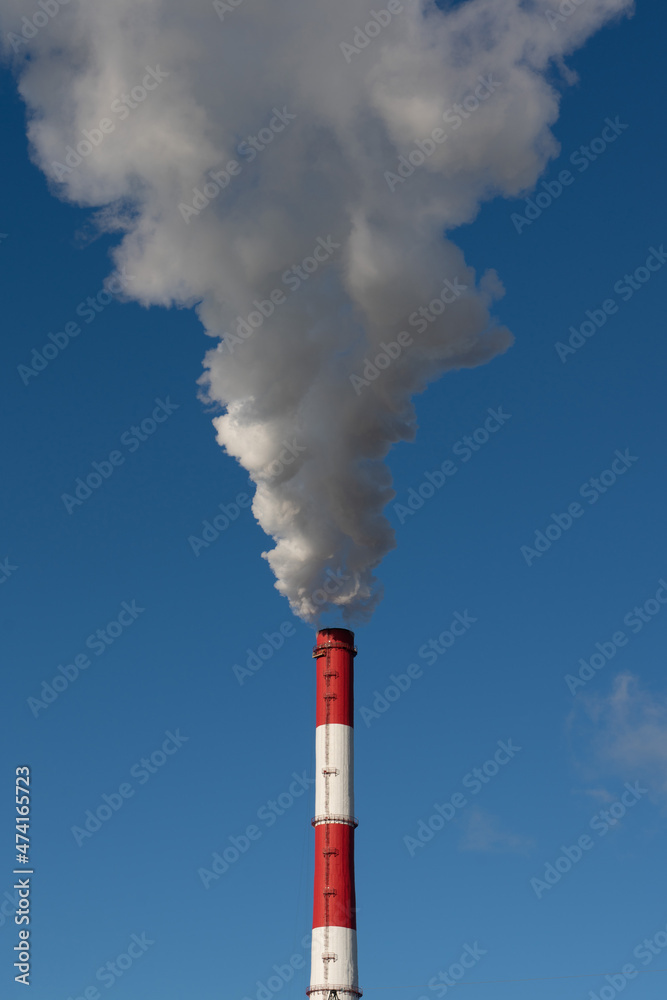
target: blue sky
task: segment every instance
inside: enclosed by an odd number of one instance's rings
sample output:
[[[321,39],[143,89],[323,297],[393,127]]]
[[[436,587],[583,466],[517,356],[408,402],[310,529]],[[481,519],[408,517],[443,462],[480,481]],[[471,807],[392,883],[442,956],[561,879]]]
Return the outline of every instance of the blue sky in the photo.
[[[565,90],[555,133],[562,150],[543,176],[551,184],[567,169],[573,181],[519,233],[511,214],[526,212],[525,201],[494,200],[453,236],[478,272],[495,267],[507,291],[494,311],[516,336],[514,347],[484,367],[446,375],[419,398],[417,441],[395,447],[389,457],[397,498],[387,507],[398,545],[378,569],[386,594],[371,623],[357,630],[357,879],[360,981],[370,998],[445,995],[422,987],[471,952],[480,956],[465,974],[466,997],[583,999],[605,988],[644,1000],[663,996],[667,916],[663,887],[667,718],[664,665],[667,606],[655,598],[667,573],[664,514],[664,297],[667,274],[661,81],[663,9],[641,2],[635,18],[602,31],[569,61],[581,79]],[[268,542],[246,506],[228,507],[254,490],[245,472],[216,444],[209,409],[196,397],[203,353],[211,346],[193,312],[97,301],[93,320],[81,305],[104,289],[113,237],[91,238],[90,212],[58,201],[28,157],[24,114],[10,73],[1,75],[3,202],[0,218],[3,301],[4,507],[2,604],[4,793],[0,802],[5,847],[0,896],[12,901],[13,770],[24,763],[32,768],[33,1000],[68,1000],[94,986],[126,1000],[300,997],[307,985],[313,851],[313,630],[293,617],[262,557]],[[81,330],[27,385],[19,372],[54,334],[79,321]],[[17,927],[0,916],[0,955],[6,996],[21,995],[11,971]],[[223,504],[231,514],[229,526],[196,555],[189,541]],[[67,664],[89,661],[49,705],[31,703]],[[62,499],[95,464],[107,475],[70,513]],[[582,838],[581,857],[548,889],[533,882]],[[587,320],[588,310],[602,325],[563,361],[556,348]],[[409,515],[406,501],[449,459],[451,475]],[[601,649],[614,652],[573,695],[565,680]],[[89,838],[75,832],[106,795],[117,808]],[[134,935],[145,942],[122,976],[95,974],[127,951]],[[245,850],[216,879],[200,875],[234,841]],[[234,670],[261,647],[266,660],[242,685]],[[614,988],[600,973],[618,973],[629,963],[646,972]],[[609,141],[584,170],[580,152],[605,130]],[[458,793],[454,818],[428,826],[429,819]],[[282,988],[259,987],[291,963],[296,971]],[[469,775],[493,761],[500,742],[519,748],[488,765],[481,784]],[[449,627],[458,615],[467,625],[449,648]],[[536,531],[553,540],[536,556]]]

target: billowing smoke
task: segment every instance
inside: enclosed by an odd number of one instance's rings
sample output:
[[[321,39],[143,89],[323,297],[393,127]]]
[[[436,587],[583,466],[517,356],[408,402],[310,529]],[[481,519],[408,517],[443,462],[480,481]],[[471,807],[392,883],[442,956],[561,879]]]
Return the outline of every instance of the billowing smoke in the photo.
[[[243,465],[257,486],[252,510],[276,546],[265,555],[294,611],[310,622],[337,606],[346,620],[360,620],[372,613],[381,593],[373,572],[395,541],[382,509],[393,495],[386,456],[393,443],[415,436],[414,395],[447,370],[482,364],[509,347],[512,337],[488,311],[503,289],[494,271],[478,279],[443,233],[473,219],[484,198],[516,195],[530,188],[558,147],[549,129],[558,115],[559,94],[549,80],[571,81],[562,59],[607,21],[630,11],[631,0],[476,0],[439,7],[416,0],[65,0],[3,0],[2,26],[5,51],[15,63],[28,113],[32,155],[51,181],[56,194],[80,205],[96,207],[99,226],[122,234],[114,263],[132,277],[130,294],[145,305],[193,304],[208,334],[219,342],[206,355],[201,391],[221,407],[214,421],[219,443]]]

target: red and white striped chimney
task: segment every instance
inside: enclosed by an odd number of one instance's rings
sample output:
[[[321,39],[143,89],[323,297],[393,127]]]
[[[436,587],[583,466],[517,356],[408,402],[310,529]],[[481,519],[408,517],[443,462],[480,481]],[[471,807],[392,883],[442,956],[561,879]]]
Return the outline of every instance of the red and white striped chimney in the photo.
[[[313,655],[316,659],[317,676],[315,816],[312,821],[315,831],[314,905],[310,987],[306,992],[314,1000],[332,1000],[336,997],[360,997],[362,993],[358,986],[354,865],[354,831],[358,823],[354,817],[353,755],[353,663],[356,652],[353,633],[343,627],[319,630]]]

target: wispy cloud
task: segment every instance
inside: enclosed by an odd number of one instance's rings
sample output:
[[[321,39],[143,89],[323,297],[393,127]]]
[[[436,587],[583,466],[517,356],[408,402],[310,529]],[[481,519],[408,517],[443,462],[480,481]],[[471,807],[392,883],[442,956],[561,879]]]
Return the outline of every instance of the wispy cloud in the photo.
[[[534,841],[530,838],[520,834],[516,834],[504,829],[499,818],[478,807],[475,807],[469,811],[466,830],[459,844],[459,850],[484,853],[501,854],[511,853],[518,854],[527,854],[534,846]]]
[[[592,695],[581,699],[570,715],[568,725],[578,764],[590,776],[612,775],[627,778],[640,778],[649,785],[654,795],[667,797],[667,693],[653,693],[643,687],[638,677],[626,671],[615,678],[611,692],[607,696]]]

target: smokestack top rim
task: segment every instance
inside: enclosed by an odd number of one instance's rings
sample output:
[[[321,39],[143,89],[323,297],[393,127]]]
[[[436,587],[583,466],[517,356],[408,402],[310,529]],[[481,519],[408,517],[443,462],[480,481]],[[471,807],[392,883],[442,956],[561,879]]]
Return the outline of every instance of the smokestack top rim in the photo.
[[[346,628],[340,627],[323,627],[317,630],[317,638],[318,644],[326,641],[326,637],[331,637],[331,640],[342,642],[348,641],[352,645],[354,645],[354,632]]]
[[[313,650],[313,657],[317,657],[323,655],[326,650],[336,648],[348,650],[355,657],[357,653],[357,649],[354,643],[354,633],[350,630],[344,628],[332,627],[319,629],[317,633],[316,644]]]

